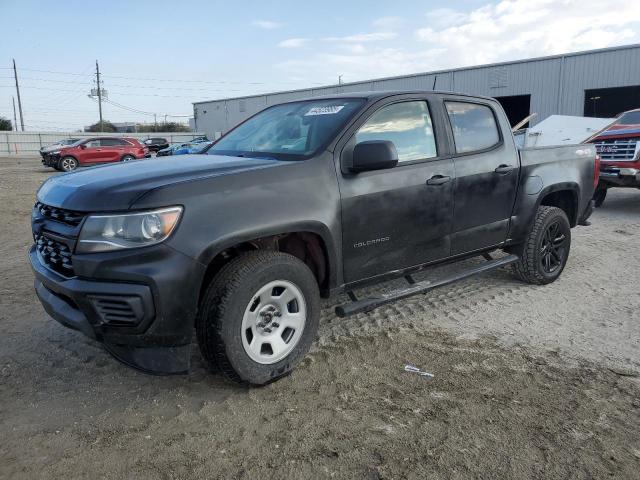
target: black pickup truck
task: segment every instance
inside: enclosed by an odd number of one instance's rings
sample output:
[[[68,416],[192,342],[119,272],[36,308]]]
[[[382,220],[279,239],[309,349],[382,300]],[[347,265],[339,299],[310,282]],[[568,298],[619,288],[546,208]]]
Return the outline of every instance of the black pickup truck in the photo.
[[[271,106],[231,130],[205,154],[105,166],[51,177],[40,187],[32,214],[34,244],[30,251],[36,291],[46,311],[59,322],[98,340],[119,360],[150,373],[180,373],[188,371],[193,331],[208,365],[232,380],[247,384],[265,384],[289,372],[309,350],[318,329],[321,298],[345,292],[352,301],[336,308],[338,316],[350,315],[490,269],[511,265],[521,280],[538,285],[556,281],[568,260],[572,227],[585,223],[593,208],[591,199],[598,180],[597,158],[593,144],[517,150],[505,114],[496,100],[442,92],[370,92],[297,101]],[[481,262],[467,262],[454,274],[417,283],[411,274],[430,265],[475,257],[485,257]],[[354,289],[396,277],[406,277],[408,287],[371,298],[357,298]]]

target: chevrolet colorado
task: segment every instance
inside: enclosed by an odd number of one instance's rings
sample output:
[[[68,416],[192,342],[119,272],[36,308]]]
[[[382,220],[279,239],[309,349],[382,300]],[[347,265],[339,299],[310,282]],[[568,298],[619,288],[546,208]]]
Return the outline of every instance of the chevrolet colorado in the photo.
[[[505,113],[494,99],[441,92],[369,92],[294,101],[266,108],[227,133],[203,155],[188,155],[179,163],[170,158],[105,166],[50,177],[39,189],[32,215],[34,245],[29,251],[37,295],[50,317],[103,343],[108,351],[127,364],[151,373],[180,373],[188,371],[193,330],[206,363],[236,382],[261,385],[287,374],[309,350],[319,326],[320,298],[346,291],[352,301],[335,309],[339,316],[368,311],[386,303],[507,264],[523,281],[543,285],[558,279],[568,259],[572,227],[585,223],[593,208],[592,196],[598,180],[597,158],[593,144],[517,150]],[[445,277],[416,282],[411,274],[430,265],[464,259],[481,255],[485,260]],[[395,277],[406,277],[407,288],[359,300],[354,289]]]

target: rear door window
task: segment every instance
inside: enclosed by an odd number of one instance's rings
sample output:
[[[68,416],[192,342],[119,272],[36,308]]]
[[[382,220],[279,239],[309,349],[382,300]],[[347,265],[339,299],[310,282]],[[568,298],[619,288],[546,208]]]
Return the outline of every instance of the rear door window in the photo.
[[[431,118],[426,101],[408,101],[385,106],[376,111],[360,128],[356,134],[356,143],[375,140],[385,140],[393,142],[397,151],[399,162],[406,162],[437,157],[436,145]]]
[[[491,108],[487,105],[478,104],[469,102],[445,101],[447,111],[453,132],[456,151],[458,153],[466,153],[488,149],[496,145],[500,142],[500,137],[498,128],[495,117]]]

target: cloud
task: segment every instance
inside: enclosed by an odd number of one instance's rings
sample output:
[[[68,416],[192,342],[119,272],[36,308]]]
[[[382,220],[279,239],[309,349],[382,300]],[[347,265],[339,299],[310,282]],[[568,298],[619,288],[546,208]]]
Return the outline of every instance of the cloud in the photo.
[[[253,20],[252,25],[256,26],[263,29],[270,30],[277,29],[283,26],[283,24],[276,22],[268,20]]]
[[[358,49],[357,53],[350,50],[344,50],[345,46],[341,46],[342,51],[320,52],[308,58],[283,61],[276,66],[291,76],[303,72],[307,73],[309,81],[325,81],[332,84],[337,74],[342,74],[344,78],[350,81],[399,75],[428,69],[431,63],[430,59],[433,55],[433,51],[429,50],[422,52],[408,52],[395,48],[386,48]]]
[[[298,48],[302,47],[308,43],[310,39],[304,38],[289,38],[278,43],[278,47],[285,48]]]
[[[372,42],[378,41],[387,40],[397,37],[397,33],[393,32],[375,32],[371,33],[363,33],[346,36],[338,37],[329,37],[323,38],[323,41],[330,42],[351,42],[355,43]]]
[[[548,55],[606,47],[640,39],[637,28],[631,28],[633,24],[637,27],[640,20],[640,8],[633,2],[626,0],[609,0],[605,2],[593,0],[565,0],[561,2],[554,0],[539,0],[535,2],[528,0],[506,0],[495,3],[491,3],[466,13],[445,9],[439,9],[428,13],[429,25],[415,31],[416,38],[428,44],[430,48],[443,47],[447,49],[437,61],[437,67],[464,66]]]
[[[391,30],[400,27],[404,23],[404,19],[400,17],[396,16],[389,16],[385,17],[382,17],[375,20],[372,23],[373,26],[384,30]]]
[[[538,0],[504,0],[496,2],[487,2],[484,6],[464,12],[446,8],[429,11],[424,18],[424,25],[408,35],[399,35],[391,28],[375,32],[325,38],[316,52],[301,59],[288,59],[279,63],[278,67],[289,75],[301,76],[303,71],[308,83],[319,82],[333,83],[337,75],[341,74],[350,81],[363,80],[443,69],[536,57],[640,42],[640,9],[635,2],[628,0]],[[394,38],[393,46],[384,42]]]
[[[431,11],[426,14],[427,19],[430,25],[438,27],[446,27],[456,25],[467,19],[467,15],[449,8],[439,8]]]

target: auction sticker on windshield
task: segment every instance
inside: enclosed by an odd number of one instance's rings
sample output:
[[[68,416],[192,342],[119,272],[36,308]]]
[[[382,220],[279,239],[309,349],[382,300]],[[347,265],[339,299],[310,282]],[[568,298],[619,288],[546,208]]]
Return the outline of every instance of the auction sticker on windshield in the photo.
[[[344,108],[344,105],[340,105],[338,106],[312,107],[304,116],[324,115],[331,114],[336,114]]]

